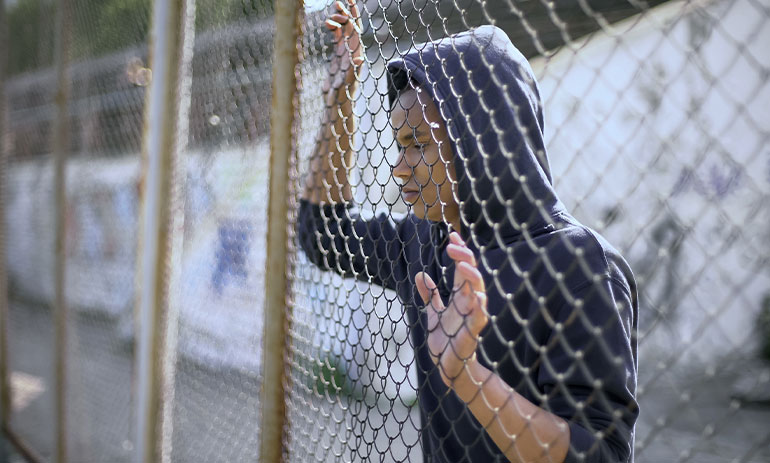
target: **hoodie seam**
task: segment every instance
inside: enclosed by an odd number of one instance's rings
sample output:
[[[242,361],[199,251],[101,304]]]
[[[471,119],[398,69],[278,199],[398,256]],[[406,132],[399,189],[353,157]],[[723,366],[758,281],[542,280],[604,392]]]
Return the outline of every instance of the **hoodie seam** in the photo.
[[[594,244],[598,249],[601,254],[605,269],[602,277],[605,278],[611,282],[615,283],[629,298],[632,298],[631,291],[627,283],[613,275],[609,272],[611,267],[607,258],[606,251],[599,241],[594,231],[582,224],[580,226],[585,232],[589,234]]]

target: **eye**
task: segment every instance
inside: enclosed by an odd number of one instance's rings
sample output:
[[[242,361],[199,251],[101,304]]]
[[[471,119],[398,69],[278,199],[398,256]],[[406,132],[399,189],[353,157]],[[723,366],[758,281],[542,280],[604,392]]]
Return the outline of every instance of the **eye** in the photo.
[[[403,145],[398,142],[395,142],[396,147],[399,152],[405,151],[407,148],[412,147],[421,152],[422,152],[429,146],[428,143],[420,143],[416,142],[407,146]]]

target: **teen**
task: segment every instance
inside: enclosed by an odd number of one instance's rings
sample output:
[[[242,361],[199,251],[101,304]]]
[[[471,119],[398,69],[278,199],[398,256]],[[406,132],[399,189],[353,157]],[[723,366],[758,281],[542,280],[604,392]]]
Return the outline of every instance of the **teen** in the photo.
[[[298,222],[299,240],[309,259],[322,268],[396,290],[407,313],[416,361],[424,459],[429,462],[562,461],[633,462],[634,425],[639,412],[635,398],[637,365],[636,350],[637,296],[632,272],[619,253],[600,236],[570,216],[552,188],[543,135],[542,104],[530,65],[501,30],[489,25],[416,47],[388,64],[390,119],[400,153],[392,172],[401,185],[403,199],[412,206],[410,214],[397,218],[387,210],[366,219],[356,212],[348,179],[356,123],[352,108],[363,57],[357,6],[339,2],[325,26],[334,33],[337,47],[325,88],[326,111],[305,186]]]

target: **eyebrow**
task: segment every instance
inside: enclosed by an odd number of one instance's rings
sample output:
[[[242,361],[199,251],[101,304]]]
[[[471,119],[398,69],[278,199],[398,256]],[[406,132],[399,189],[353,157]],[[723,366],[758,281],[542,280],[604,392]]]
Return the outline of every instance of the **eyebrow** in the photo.
[[[406,130],[403,137],[399,136],[400,130],[396,131],[396,139],[407,139],[407,138],[411,139],[412,137],[415,139],[431,135],[431,131],[426,131],[415,128],[410,131],[411,132],[408,136]]]

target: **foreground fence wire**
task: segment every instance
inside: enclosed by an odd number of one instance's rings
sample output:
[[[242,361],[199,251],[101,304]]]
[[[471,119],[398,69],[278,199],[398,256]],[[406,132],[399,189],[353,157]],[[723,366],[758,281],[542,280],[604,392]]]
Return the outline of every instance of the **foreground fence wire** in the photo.
[[[261,424],[277,416],[280,452],[287,461],[494,461],[547,451],[571,461],[625,461],[633,448],[635,461],[760,462],[769,460],[770,278],[767,243],[770,229],[769,72],[770,6],[765,0],[522,2],[503,0],[293,2],[196,0],[194,30],[183,43],[191,53],[191,68],[174,77],[190,112],[179,111],[186,142],[172,187],[181,190],[173,285],[161,274],[155,281],[178,306],[178,317],[153,332],[138,316],[146,238],[139,239],[148,193],[146,110],[158,66],[150,62],[152,12],[161,0],[70,0],[66,23],[71,33],[67,70],[67,143],[54,142],[58,116],[54,17],[67,3],[36,0],[3,1],[2,27],[8,32],[2,69],[2,150],[3,272],[8,282],[1,311],[3,388],[12,397],[3,414],[3,430],[31,459],[81,462],[142,460],[141,390],[160,373],[139,369],[141,336],[156,337],[173,348],[173,381],[159,397],[165,434],[147,434],[164,461],[267,461]],[[272,183],[289,188],[284,326],[265,322],[268,224],[270,146],[274,157],[281,148],[290,173]],[[296,69],[295,97],[282,96],[273,103],[294,113],[293,132],[282,139],[271,125],[274,53],[275,13],[280,8],[299,19]],[[55,240],[58,229],[64,235],[65,349],[55,346]],[[284,412],[264,417],[263,390],[282,387]],[[54,151],[66,153],[63,187],[55,189]],[[283,360],[283,375],[266,374],[264,355]],[[267,334],[286,340],[286,351],[265,350]],[[471,253],[456,241],[448,247],[449,231],[458,231]],[[56,367],[63,368],[64,384],[56,383]]]

